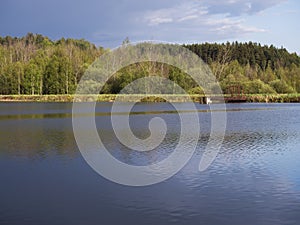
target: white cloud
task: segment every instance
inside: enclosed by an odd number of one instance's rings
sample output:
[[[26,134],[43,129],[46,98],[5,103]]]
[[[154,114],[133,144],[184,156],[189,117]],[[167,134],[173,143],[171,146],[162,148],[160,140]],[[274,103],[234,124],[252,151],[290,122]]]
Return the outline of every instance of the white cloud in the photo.
[[[223,1],[215,0],[199,0],[202,4],[206,5],[210,14],[226,14],[233,17],[238,16],[245,15],[243,14],[252,15],[258,13],[271,7],[279,4],[288,0],[221,0]]]
[[[178,19],[178,22],[180,22],[188,20],[192,20],[198,18],[198,15],[187,15],[189,16],[185,16]]]
[[[259,33],[267,31],[262,28],[248,25],[241,15],[233,16],[236,11],[247,13],[254,10],[253,7],[257,4],[258,0],[247,1],[243,0],[226,0],[221,2],[213,0],[210,1],[206,0],[199,1],[195,0],[187,0],[179,4],[171,7],[155,10],[149,10],[144,17],[143,20],[148,26],[154,27],[156,36],[156,38],[165,38],[169,39],[171,35],[178,37],[178,34],[183,37],[184,36],[187,41],[191,37],[197,38],[197,35],[203,37],[214,37],[211,39],[220,39],[241,37],[246,34],[253,33]],[[268,2],[264,5],[271,5],[271,1],[274,4],[281,0],[264,0]],[[260,7],[256,12],[258,13],[264,7]]]
[[[158,25],[162,23],[181,22],[189,20],[197,19],[200,16],[206,15],[207,14],[206,7],[201,6],[199,3],[192,1],[187,1],[179,5],[176,5],[172,7],[161,9],[156,10],[148,11],[144,17],[144,22],[145,20],[148,25]]]
[[[164,23],[169,23],[173,21],[173,19],[172,18],[162,17],[150,17],[148,18],[149,24],[150,25],[158,25]]]
[[[266,30],[264,29],[251,26],[247,26],[242,23],[246,22],[242,19],[232,19],[226,18],[222,19],[210,19],[205,23],[212,28],[210,28],[210,31],[215,32],[217,32],[219,34],[225,34],[230,35],[236,34],[236,35],[240,34],[253,33],[266,32]]]
[[[111,18],[113,25],[109,24],[101,26],[99,31],[103,34],[103,26],[106,30],[105,34],[110,33],[110,39],[100,34],[100,38],[104,42],[121,43],[127,35],[133,41],[137,41],[147,39],[153,39],[176,42],[188,42],[217,41],[229,39],[242,39],[246,36],[260,34],[266,31],[270,27],[264,27],[259,23],[253,22],[252,18],[258,17],[267,9],[279,4],[286,0],[189,0],[153,0],[151,2],[143,2],[139,0],[124,0],[124,4],[117,4],[118,0],[112,0],[121,8],[116,11],[113,18],[111,12],[105,12],[107,18]]]

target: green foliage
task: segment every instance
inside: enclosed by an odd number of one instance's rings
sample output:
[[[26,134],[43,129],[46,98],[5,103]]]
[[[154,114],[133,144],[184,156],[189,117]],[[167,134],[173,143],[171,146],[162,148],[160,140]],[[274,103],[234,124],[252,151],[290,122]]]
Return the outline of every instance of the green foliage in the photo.
[[[237,60],[241,66],[246,66],[248,63],[251,67],[255,67],[257,64],[263,71],[269,66],[273,70],[282,67],[288,67],[294,64],[300,67],[300,58],[295,53],[291,54],[284,48],[277,49],[273,45],[269,46],[261,46],[260,44],[251,42],[245,43],[241,43],[235,42],[231,43],[227,42],[226,44],[209,43],[199,44],[184,45],[184,46],[198,55],[207,63],[219,61],[220,62],[224,61],[224,55],[227,61],[232,61]]]
[[[244,93],[251,94],[272,94],[276,93],[272,87],[271,87],[267,84],[260,80],[255,80],[248,82],[243,85],[244,89]]]
[[[102,47],[98,47],[84,40],[67,39],[63,38],[57,41],[52,41],[47,37],[37,34],[29,33],[25,36],[20,38],[10,37],[0,37],[0,94],[6,95],[17,94],[31,95],[56,94],[73,94],[79,81],[87,68],[94,60],[106,51]],[[229,43],[223,44],[211,44],[207,43],[201,44],[183,45],[201,57],[210,67],[221,85],[224,93],[234,84],[242,87],[245,94],[267,94],[300,92],[300,58],[296,53],[291,54],[284,48],[279,49],[272,46],[263,46],[259,44],[250,42],[246,43]],[[131,65],[116,72],[106,83],[100,93],[117,94],[132,81],[147,76],[160,76],[172,80],[180,86],[190,94],[203,94],[203,89],[197,86],[196,82],[188,75],[173,66],[152,62],[142,62]],[[98,84],[91,80],[88,88],[92,90],[96,88]],[[146,86],[140,83],[141,87],[136,87],[137,90],[145,90]],[[176,88],[165,86],[166,91]],[[128,44],[130,39],[126,38],[123,44]],[[166,84],[158,83],[158,87]]]
[[[203,95],[204,93],[203,89],[202,88],[198,86],[199,87],[190,88],[192,89],[188,90],[188,94],[193,95],[197,95],[195,94],[199,95]]]
[[[213,72],[220,83],[224,93],[226,93],[228,88],[232,85],[240,85],[246,94],[273,93],[291,93],[300,91],[300,58],[296,53],[290,54],[286,49],[282,48],[278,49],[273,46],[262,46],[259,44],[250,42],[246,43],[242,43],[234,42],[235,43],[217,44],[211,44],[207,43],[201,44],[183,45],[187,48],[195,53],[202,58],[205,62],[209,64]]]
[[[295,89],[294,91],[293,88],[288,85],[284,80],[278,80],[280,79],[276,80],[275,80],[270,83],[270,86],[278,93],[295,93]]]
[[[25,36],[20,38],[15,38],[8,36],[4,38],[0,37],[0,94],[28,94],[32,95],[39,94],[71,94],[75,92],[77,84],[86,69],[99,55],[103,53],[103,48],[98,48],[94,45],[84,40],[65,39],[61,39],[57,41],[52,41],[48,38],[38,34],[29,33]]]

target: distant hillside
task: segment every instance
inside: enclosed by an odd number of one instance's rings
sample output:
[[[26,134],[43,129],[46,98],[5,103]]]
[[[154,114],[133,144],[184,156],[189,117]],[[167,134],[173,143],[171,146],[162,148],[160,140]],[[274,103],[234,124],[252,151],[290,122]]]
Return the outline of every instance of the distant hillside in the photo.
[[[183,45],[187,48],[195,53],[203,59],[206,63],[210,64],[213,62],[222,62],[222,60],[225,60],[228,62],[232,61],[237,60],[241,66],[245,66],[248,64],[252,67],[259,66],[262,70],[266,70],[269,65],[273,69],[271,70],[278,69],[281,67],[289,67],[293,64],[300,67],[300,57],[295,53],[291,54],[284,48],[275,48],[273,45],[269,46],[266,45],[262,46],[258,43],[249,42],[247,43],[241,43],[235,42],[231,43],[227,42],[226,44],[209,43],[199,44]]]
[[[75,92],[77,83],[87,67],[104,51],[103,48],[98,48],[94,45],[84,40],[65,39],[63,38],[57,41],[53,41],[43,35],[28,33],[25,37],[17,38],[8,36],[0,39],[0,94],[70,94]]]
[[[300,57],[295,53],[291,54],[284,48],[275,48],[273,45],[269,46],[261,46],[260,44],[251,42],[245,43],[240,43],[236,42],[232,43],[223,44],[209,44],[211,43],[184,45],[184,46],[192,51],[202,58],[205,62],[209,64],[214,73],[221,84],[225,92],[227,87],[233,83],[237,83],[244,87],[244,91],[247,93],[287,93],[300,92]]]
[[[106,51],[101,47],[96,47],[95,45],[84,40],[66,39],[63,38],[57,41],[53,41],[43,35],[29,33],[25,36],[20,38],[8,37],[0,37],[0,94],[74,94],[77,84],[87,67],[99,56]],[[224,92],[226,92],[228,87],[233,84],[238,84],[242,86],[245,93],[291,93],[300,92],[300,57],[295,54],[290,54],[286,49],[282,48],[278,49],[273,46],[262,46],[256,43],[236,43],[216,44],[193,44],[184,46],[197,54],[209,65],[219,81]],[[191,94],[202,93],[201,88],[197,87],[195,82],[189,77],[178,69],[167,65],[146,62],[132,65],[117,72],[113,78],[109,80],[102,91],[102,93],[117,93],[130,82],[137,78],[157,73],[176,82]],[[162,75],[160,71],[164,71]]]

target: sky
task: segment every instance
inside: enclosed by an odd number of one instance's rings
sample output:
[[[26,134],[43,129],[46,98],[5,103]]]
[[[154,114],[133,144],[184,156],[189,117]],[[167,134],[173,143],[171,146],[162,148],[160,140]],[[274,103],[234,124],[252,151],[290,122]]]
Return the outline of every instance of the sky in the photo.
[[[228,42],[236,41],[243,42],[250,41],[285,48],[300,55],[300,10],[300,0],[294,0],[176,0],[107,0],[87,0],[83,1],[71,0],[1,0],[0,11],[0,36],[24,36],[28,32],[41,34],[58,41],[61,37],[70,38],[83,38],[105,48],[114,48],[119,46],[127,36],[132,42],[147,40],[155,40],[179,43]]]

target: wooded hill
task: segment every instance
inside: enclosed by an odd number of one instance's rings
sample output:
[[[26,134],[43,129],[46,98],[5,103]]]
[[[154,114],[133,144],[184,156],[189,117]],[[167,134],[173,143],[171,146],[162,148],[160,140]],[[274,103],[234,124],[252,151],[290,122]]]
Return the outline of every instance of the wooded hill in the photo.
[[[56,94],[74,94],[77,84],[87,67],[98,57],[106,51],[103,47],[98,47],[84,40],[66,39],[63,38],[57,41],[53,41],[43,35],[29,33],[25,36],[20,38],[10,37],[0,37],[0,94],[10,95],[11,94],[27,94],[31,95]],[[236,43],[216,44],[193,44],[184,46],[197,54],[209,65],[219,81],[224,92],[226,93],[227,87],[233,84],[238,84],[242,86],[245,93],[254,94],[259,94],[292,93],[300,92],[300,58],[296,53],[291,54],[286,49],[282,48],[278,49],[273,46],[262,46],[256,43]],[[166,77],[174,81],[191,94],[196,94],[202,92],[193,80],[178,69],[167,65],[149,63],[145,62],[129,66],[116,73],[113,78],[109,80],[103,89],[101,93],[117,93],[130,82],[141,77],[156,73]],[[164,70],[164,74],[160,73]]]
[[[64,39],[64,38],[57,41],[53,41],[48,38],[38,34],[28,33],[25,37],[17,38],[8,36],[0,39],[0,94],[61,94],[71,94],[75,92],[77,83],[88,66],[104,51],[102,47],[98,48],[94,45],[84,40]]]
[[[224,92],[226,92],[228,86],[229,86],[233,83],[239,84],[243,87],[245,92],[251,94],[280,93],[289,93],[300,92],[300,57],[295,53],[291,54],[283,47],[279,49],[272,46],[261,46],[260,44],[251,42],[243,43],[233,42],[235,43],[217,44],[211,44],[207,43],[203,44],[184,45],[189,49],[201,57],[205,62],[209,64],[211,68],[221,85]]]

